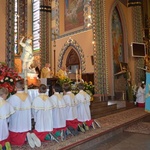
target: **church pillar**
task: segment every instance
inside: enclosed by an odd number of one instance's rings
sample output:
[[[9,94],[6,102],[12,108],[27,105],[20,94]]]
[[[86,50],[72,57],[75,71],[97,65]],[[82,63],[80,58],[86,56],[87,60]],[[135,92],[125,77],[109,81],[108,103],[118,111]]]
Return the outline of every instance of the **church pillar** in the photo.
[[[21,35],[23,36],[27,36],[27,30],[28,28],[27,23],[28,21],[27,16],[28,18],[27,11],[27,4],[28,0],[23,0],[25,1],[20,0],[14,1],[16,0],[7,0],[6,3],[6,37],[6,62],[9,67],[14,68],[15,66],[15,62],[14,64],[15,57],[20,57],[21,49],[19,43],[19,41],[21,37]],[[16,54],[14,49],[15,47],[15,43],[17,43],[17,51]],[[17,26],[17,28],[15,31],[14,28],[16,22]],[[15,18],[17,18],[17,21],[15,22]],[[17,4],[16,6],[14,5]]]
[[[40,34],[40,46],[41,56],[40,54],[41,62],[41,66],[42,68],[45,64],[47,62],[51,63],[51,56],[50,54],[51,48],[50,44],[51,46],[51,22],[50,24],[51,18],[51,0],[41,0],[40,7],[40,31],[41,29]]]
[[[103,94],[107,94],[108,92],[108,78],[107,69],[106,52],[106,42],[105,37],[106,39],[105,24],[105,0],[93,0],[92,3],[93,18],[92,23],[93,21],[93,29],[94,47],[94,77],[95,89],[95,93]]]
[[[133,8],[132,6],[132,10],[133,26],[133,36],[134,40],[133,41],[141,43],[143,43],[143,32],[142,17],[142,13],[141,6],[134,6]],[[144,65],[144,59],[142,58],[135,58],[135,79],[136,83],[140,82],[140,81],[145,79],[145,72],[140,69],[137,68],[137,66],[142,67],[143,69]]]
[[[15,12],[14,7],[15,9],[14,5],[15,7],[14,2],[16,0],[7,0],[6,3],[6,7],[7,5],[6,10],[6,62],[9,67],[14,67],[14,10]]]

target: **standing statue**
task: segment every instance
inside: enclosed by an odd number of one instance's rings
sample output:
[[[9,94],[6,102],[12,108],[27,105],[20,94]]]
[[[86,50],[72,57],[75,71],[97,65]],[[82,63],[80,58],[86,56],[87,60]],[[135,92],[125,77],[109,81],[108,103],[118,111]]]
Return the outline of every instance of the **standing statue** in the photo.
[[[25,43],[23,43],[24,37],[24,35],[21,39],[19,44],[23,47],[23,51],[21,55],[22,65],[22,73],[26,72],[25,71],[25,69],[28,69],[26,71],[29,72],[29,69],[31,64],[33,60],[33,56],[32,47],[31,43],[32,41],[31,37],[26,39]]]

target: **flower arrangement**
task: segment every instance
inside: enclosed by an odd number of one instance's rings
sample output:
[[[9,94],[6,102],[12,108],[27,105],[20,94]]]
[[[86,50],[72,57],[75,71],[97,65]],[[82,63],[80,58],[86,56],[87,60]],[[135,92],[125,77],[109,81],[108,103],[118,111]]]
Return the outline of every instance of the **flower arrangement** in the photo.
[[[85,90],[90,96],[93,96],[94,92],[94,86],[92,82],[90,81],[88,82],[84,82]]]
[[[64,83],[68,83],[71,84],[72,82],[70,78],[62,76],[60,77],[59,75],[57,82],[58,83],[62,86]]]
[[[15,87],[15,85],[16,81],[22,79],[18,74],[19,73],[15,72],[12,68],[10,68],[3,63],[0,63],[0,86],[7,88],[9,92],[10,95],[11,93],[11,95],[15,93],[16,92]]]
[[[77,88],[77,83],[73,84],[73,82],[70,78],[62,76],[59,76],[57,82],[58,83],[61,85],[65,84],[63,83],[67,83],[71,84],[71,88],[73,93],[76,94],[79,92]],[[89,82],[83,82],[85,87],[85,91],[92,97],[94,93],[94,86],[92,82],[91,81]]]
[[[57,84],[58,82],[61,86],[65,83],[69,83],[71,86],[72,91],[75,95],[76,94],[79,92],[77,86],[78,82],[74,83],[74,81],[73,81],[65,75],[64,71],[61,69],[57,72],[57,78],[58,76]],[[93,97],[94,91],[94,86],[92,82],[91,81],[89,82],[85,82],[82,80],[81,79],[81,83],[82,81],[85,87],[85,91],[92,97]]]

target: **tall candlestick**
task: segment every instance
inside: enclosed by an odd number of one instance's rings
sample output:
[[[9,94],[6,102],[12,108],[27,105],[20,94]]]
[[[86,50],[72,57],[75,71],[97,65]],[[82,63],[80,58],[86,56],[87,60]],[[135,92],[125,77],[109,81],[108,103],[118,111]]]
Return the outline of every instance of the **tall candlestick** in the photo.
[[[56,50],[54,48],[54,76],[56,76]]]
[[[76,68],[76,82],[78,82],[78,70]]]
[[[123,100],[125,100],[125,93],[123,91],[122,96]]]
[[[82,79],[82,73],[80,68],[79,72],[80,78],[80,82]]]
[[[27,85],[27,62],[24,70],[24,90],[26,94],[27,92],[28,86]]]

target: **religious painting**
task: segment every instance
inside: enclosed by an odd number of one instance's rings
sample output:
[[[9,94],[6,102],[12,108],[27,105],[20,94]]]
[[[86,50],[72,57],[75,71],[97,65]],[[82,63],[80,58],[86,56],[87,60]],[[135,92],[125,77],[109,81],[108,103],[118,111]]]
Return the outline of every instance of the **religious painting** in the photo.
[[[84,6],[84,0],[65,0],[64,7],[65,12],[64,15],[64,20],[65,32],[79,27],[84,25],[84,10],[83,12]]]
[[[120,71],[120,62],[124,62],[124,54],[123,39],[123,31],[121,21],[117,8],[116,7],[113,11],[112,18],[112,38],[113,54],[114,69],[114,73],[116,73]]]

